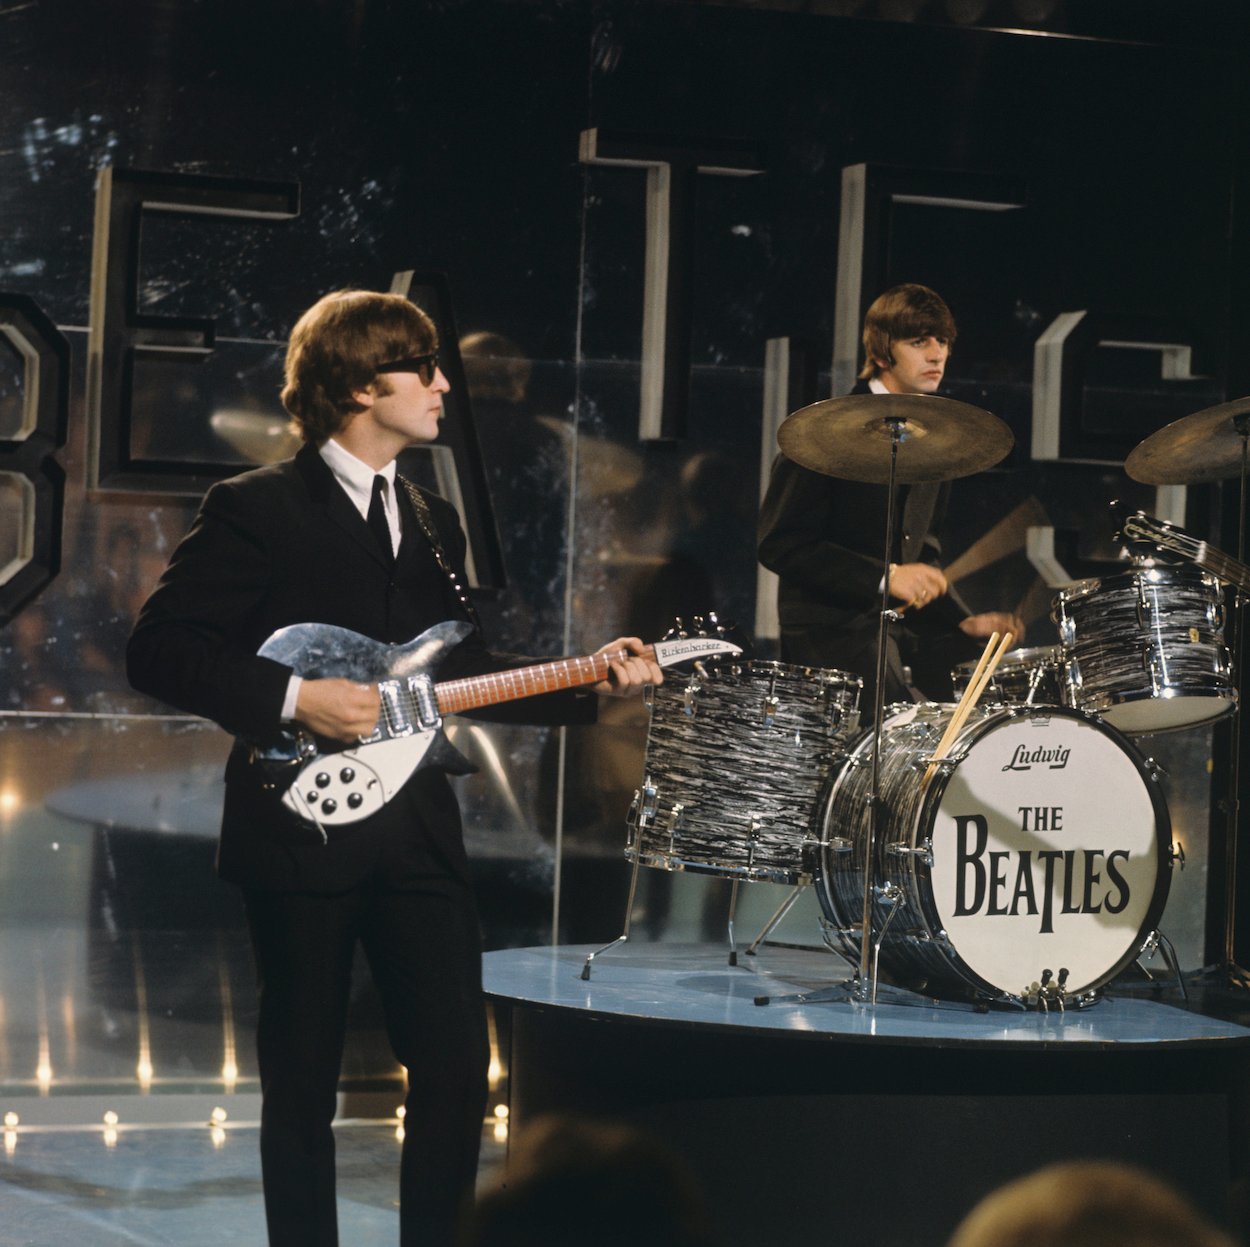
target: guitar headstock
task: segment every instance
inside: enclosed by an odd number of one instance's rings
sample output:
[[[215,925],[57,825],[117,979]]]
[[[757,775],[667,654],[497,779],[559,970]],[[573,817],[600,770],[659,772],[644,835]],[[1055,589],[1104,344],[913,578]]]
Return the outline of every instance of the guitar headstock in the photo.
[[[1118,529],[1115,539],[1124,548],[1131,560],[1138,563],[1173,562],[1183,561],[1192,555],[1189,547],[1195,544],[1192,538],[1177,526],[1140,511],[1125,513],[1116,501],[1111,507],[1118,521]]]
[[[729,662],[739,663],[749,661],[752,655],[750,638],[735,624],[722,624],[714,612],[703,615],[691,616],[689,624],[679,617],[656,645],[657,655],[664,655],[660,665],[687,670],[696,663],[707,665]]]

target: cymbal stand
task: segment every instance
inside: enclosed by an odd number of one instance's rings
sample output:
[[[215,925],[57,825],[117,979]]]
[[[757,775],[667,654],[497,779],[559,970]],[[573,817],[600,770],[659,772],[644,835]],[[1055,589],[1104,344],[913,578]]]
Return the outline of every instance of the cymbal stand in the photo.
[[[1244,706],[1238,705],[1232,717],[1230,736],[1230,756],[1225,863],[1225,936],[1224,959],[1220,968],[1226,976],[1226,986],[1250,990],[1250,974],[1236,963],[1234,951],[1237,871],[1237,846],[1240,804],[1241,722]],[[1250,412],[1233,416],[1234,427],[1241,439],[1237,558],[1244,563],[1248,464],[1250,460]],[[1240,588],[1234,588],[1233,655],[1235,679],[1242,680],[1245,628],[1244,612],[1245,598]]]
[[[864,849],[864,883],[859,967],[852,979],[843,984],[810,992],[773,997],[762,995],[754,998],[755,1005],[767,1005],[773,1002],[802,1004],[855,1001],[876,1006],[878,993],[877,961],[880,945],[874,950],[872,935],[873,861],[880,828],[881,806],[879,763],[885,700],[885,676],[889,625],[901,617],[889,607],[889,569],[894,540],[898,447],[907,437],[907,419],[902,417],[887,417],[884,423],[890,438],[890,461],[887,485],[887,512],[882,587],[882,605],[879,620],[874,698],[873,742],[871,761],[871,790],[866,802],[870,808],[867,839]],[[897,894],[887,887],[881,890],[881,898],[892,906],[881,935],[894,915]]]
[[[898,447],[907,438],[906,418],[887,417],[884,423],[890,436],[890,461],[887,488],[886,530],[883,563],[882,598],[878,629],[874,699],[873,742],[871,757],[871,784],[868,802],[870,809],[867,839],[864,848],[864,877],[860,961],[855,998],[875,1005],[877,993],[877,973],[876,958],[871,956],[872,932],[873,865],[881,824],[880,757],[885,696],[885,682],[889,625],[900,617],[889,605],[891,555],[894,547]]]

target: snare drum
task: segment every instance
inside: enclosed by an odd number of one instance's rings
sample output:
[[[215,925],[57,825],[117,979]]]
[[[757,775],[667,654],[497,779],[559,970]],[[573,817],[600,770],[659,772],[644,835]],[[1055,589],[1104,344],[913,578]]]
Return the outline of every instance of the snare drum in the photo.
[[[845,672],[758,661],[732,665],[708,666],[685,679],[672,677],[650,691],[650,722],[642,787],[637,790],[627,818],[627,858],[645,865],[750,880],[798,884],[812,881],[811,861],[823,793],[857,726],[861,678]]]
[[[1223,640],[1223,606],[1220,584],[1212,575],[1191,567],[1144,567],[1112,577],[1084,580],[1056,595],[1051,616],[1058,625],[1065,654],[1065,703],[1100,715],[1106,721],[1128,733],[1163,732],[1215,720],[1235,710],[1237,693],[1232,683],[1230,657]]]
[[[1063,652],[1060,646],[1020,648],[1006,653],[987,684],[981,700],[1012,705],[1058,705],[1063,703]],[[974,661],[957,665],[951,673],[956,697],[962,697],[978,664]]]
[[[873,934],[881,940],[880,966],[901,983],[938,997],[1021,1000],[1049,981],[1071,998],[1087,997],[1133,961],[1161,915],[1170,881],[1171,828],[1159,784],[1129,740],[1099,721],[1067,708],[975,709],[926,789],[921,787],[925,768],[955,707],[931,704],[893,708],[882,726],[879,785],[883,803],[871,868]],[[860,737],[831,789],[820,837],[818,891],[829,940],[858,965],[871,785],[872,732]]]

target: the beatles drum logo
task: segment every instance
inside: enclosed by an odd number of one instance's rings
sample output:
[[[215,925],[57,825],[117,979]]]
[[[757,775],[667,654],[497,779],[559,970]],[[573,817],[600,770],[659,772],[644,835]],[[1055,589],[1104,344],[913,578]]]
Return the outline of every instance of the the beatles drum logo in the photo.
[[[945,784],[929,835],[933,863],[928,875],[939,925],[967,967],[984,981],[1015,992],[1050,970],[1069,969],[1071,991],[1102,978],[1141,945],[1147,923],[1166,894],[1167,871],[1159,869],[1163,860],[1151,782],[1131,752],[1096,723],[1044,711],[1028,718],[1003,719],[973,741]]]
[[[981,813],[955,815],[955,917],[1036,915],[1041,933],[1053,933],[1055,910],[1062,914],[1120,914],[1130,903],[1132,889],[1124,873],[1130,850],[1089,848],[989,849],[989,820]],[[1065,831],[1063,806],[1018,807],[1019,825],[1023,840]]]

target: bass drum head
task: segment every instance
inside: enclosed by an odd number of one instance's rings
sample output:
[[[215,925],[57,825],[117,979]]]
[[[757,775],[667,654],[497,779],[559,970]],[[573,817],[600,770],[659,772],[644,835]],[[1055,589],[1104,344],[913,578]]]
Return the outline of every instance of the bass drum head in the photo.
[[[1106,725],[1064,708],[1037,707],[994,715],[965,734],[953,752],[964,755],[930,795],[923,821],[931,838],[930,901],[937,930],[944,931],[959,961],[974,981],[1013,996],[1025,995],[1048,969],[1056,980],[1065,971],[1065,991],[1076,996],[1104,984],[1132,962],[1162,913],[1170,879],[1171,828],[1159,786],[1130,742]]]

